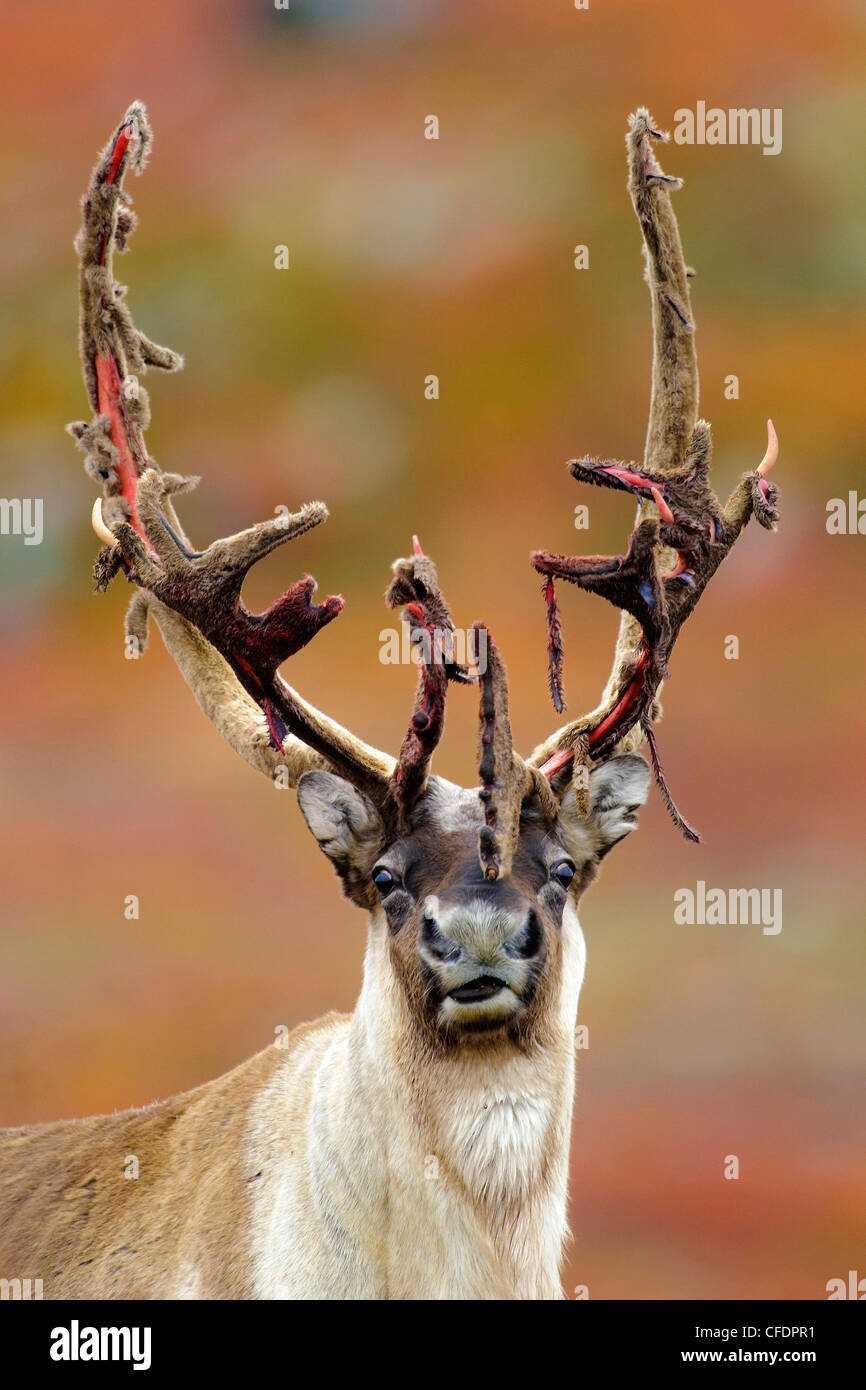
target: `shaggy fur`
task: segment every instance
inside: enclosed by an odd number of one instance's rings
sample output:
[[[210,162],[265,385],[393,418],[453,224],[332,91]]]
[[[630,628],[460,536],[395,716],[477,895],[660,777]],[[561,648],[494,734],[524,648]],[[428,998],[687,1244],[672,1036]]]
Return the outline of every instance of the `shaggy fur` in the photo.
[[[411,834],[382,847],[380,819],[370,801],[329,772],[307,772],[299,784],[299,800],[310,827],[356,901],[369,901],[372,863],[388,863],[400,885],[371,909],[363,988],[353,1016],[327,1015],[203,1087],[137,1111],[0,1133],[0,1269],[43,1280],[45,1298],[560,1298],[558,1269],[566,1226],[566,1189],[574,1072],[574,1032],[585,952],[576,905],[603,855],[635,826],[634,808],[646,798],[649,771],[641,758],[614,759],[595,775],[591,819],[580,819],[567,797],[553,831],[534,813],[523,824],[511,879],[489,884],[476,858],[481,809],[477,796],[434,778],[415,809]],[[512,981],[507,1004],[455,1005],[448,992],[455,980],[490,970]],[[429,954],[430,915],[433,902],[458,963]],[[552,873],[565,856],[576,866],[572,887],[563,889]],[[539,924],[530,945],[512,928],[523,919]]]

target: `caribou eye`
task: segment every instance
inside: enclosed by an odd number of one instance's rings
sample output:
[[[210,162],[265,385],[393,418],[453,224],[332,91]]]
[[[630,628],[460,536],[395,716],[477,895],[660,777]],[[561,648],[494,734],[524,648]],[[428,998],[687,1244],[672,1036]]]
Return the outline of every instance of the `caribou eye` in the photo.
[[[393,874],[386,868],[380,868],[374,871],[373,878],[373,882],[377,889],[381,897],[385,897],[391,890],[394,887],[395,881]]]
[[[567,890],[571,884],[576,872],[575,867],[570,861],[564,860],[557,863],[551,870],[551,877],[555,879],[563,888]]]

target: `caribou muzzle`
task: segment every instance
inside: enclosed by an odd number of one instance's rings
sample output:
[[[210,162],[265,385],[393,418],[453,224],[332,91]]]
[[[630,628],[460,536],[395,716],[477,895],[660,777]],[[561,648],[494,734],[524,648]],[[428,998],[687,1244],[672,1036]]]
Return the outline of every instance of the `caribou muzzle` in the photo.
[[[418,936],[418,949],[428,994],[436,1009],[438,1023],[450,1028],[487,1029],[503,1025],[522,1011],[531,1000],[547,954],[544,931],[537,911],[512,890],[503,894],[494,890],[441,896],[431,895],[424,901]]]

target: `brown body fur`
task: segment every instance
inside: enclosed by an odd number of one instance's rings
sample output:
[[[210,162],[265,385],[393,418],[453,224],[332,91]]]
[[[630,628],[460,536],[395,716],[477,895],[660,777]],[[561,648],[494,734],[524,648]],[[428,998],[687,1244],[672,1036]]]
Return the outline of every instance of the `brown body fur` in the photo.
[[[253,1290],[248,1255],[242,1245],[242,1233],[248,1226],[248,1186],[258,1180],[255,1172],[246,1172],[248,1115],[256,1097],[281,1068],[291,1069],[333,1036],[335,1025],[346,1022],[346,1016],[333,1013],[294,1029],[283,1047],[271,1046],[213,1081],[142,1109],[0,1131],[0,1271],[7,1276],[42,1278],[45,1297],[53,1299],[153,1298],[161,1284],[166,1298],[176,1296],[177,1272],[187,1262],[199,1268],[213,1298],[247,1299]],[[138,1177],[126,1177],[130,1157],[137,1159]]]

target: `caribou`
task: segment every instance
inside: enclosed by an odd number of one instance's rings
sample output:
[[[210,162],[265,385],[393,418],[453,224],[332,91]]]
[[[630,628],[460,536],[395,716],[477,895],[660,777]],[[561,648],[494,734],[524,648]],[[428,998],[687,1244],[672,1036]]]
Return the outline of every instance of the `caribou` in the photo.
[[[556,584],[568,581],[622,610],[611,674],[597,709],[561,724],[526,758],[512,747],[506,666],[486,624],[473,627],[485,662],[462,664],[447,638],[455,629],[434,565],[418,543],[394,565],[386,602],[401,612],[415,641],[438,634],[422,651],[412,714],[396,758],[369,745],[302,698],[278,669],[343,609],[339,596],[314,602],[315,581],[304,576],[262,613],[249,612],[240,593],[254,562],[325,521],[327,508],[317,500],[196,550],[180,522],[174,502],[199,480],[161,471],[144,447],[150,405],[139,379],[149,367],[176,370],[183,360],[138,332],[114,273],[114,253],[125,249],[134,222],[123,174],[142,167],[151,140],[146,111],[135,102],[100,156],[84,201],[80,235],[81,353],[93,418],[70,427],[100,488],[92,521],[103,544],[94,566],[98,591],[121,573],[137,587],[127,617],[128,640],[143,650],[151,617],[204,714],[250,767],[295,786],[302,816],[349,897],[369,918],[362,986],[355,1010],[307,1023],[221,1077],[173,1098],[122,1113],[7,1130],[0,1139],[0,1274],[41,1279],[47,1299],[560,1299],[575,1066],[575,1029],[586,954],[577,907],[607,853],[633,830],[654,774],[671,815],[687,839],[698,839],[667,792],[654,735],[670,653],[687,617],[750,517],[774,530],[778,492],[767,476],[779,450],[771,422],[767,452],[721,505],[709,481],[710,429],[697,415],[698,381],[688,277],[670,198],[680,182],[662,173],[653,149],[662,136],[644,107],[628,118],[628,188],[642,233],[654,339],[649,426],[641,464],[583,457],[567,465],[576,480],[630,493],[638,512],[625,555],[610,557],[532,553],[546,606],[549,686],[557,714],[564,710],[563,643]],[[431,772],[450,685],[475,686],[479,699],[478,786],[465,789]]]

